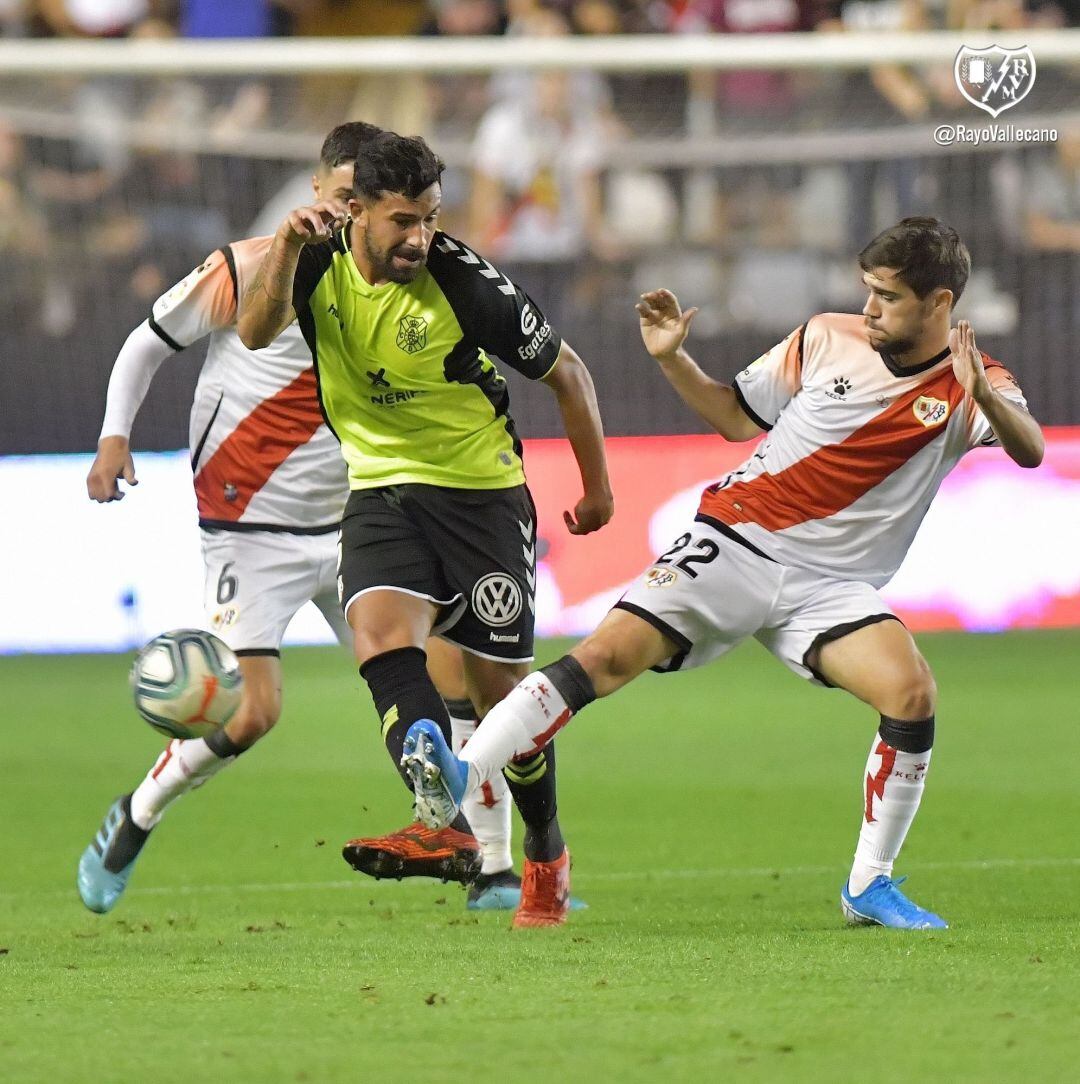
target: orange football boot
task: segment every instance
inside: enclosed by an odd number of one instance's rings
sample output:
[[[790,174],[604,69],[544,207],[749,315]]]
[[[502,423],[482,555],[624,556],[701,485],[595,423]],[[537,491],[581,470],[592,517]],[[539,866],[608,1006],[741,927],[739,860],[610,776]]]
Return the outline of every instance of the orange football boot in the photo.
[[[343,848],[342,854],[347,863],[357,871],[376,878],[429,877],[469,884],[480,871],[482,860],[480,847],[475,837],[448,827],[435,831],[416,822],[385,836],[350,840]]]
[[[534,862],[526,858],[522,880],[521,901],[512,923],[513,928],[545,927],[563,925],[570,907],[570,858],[568,850],[564,850],[560,858],[550,862]]]

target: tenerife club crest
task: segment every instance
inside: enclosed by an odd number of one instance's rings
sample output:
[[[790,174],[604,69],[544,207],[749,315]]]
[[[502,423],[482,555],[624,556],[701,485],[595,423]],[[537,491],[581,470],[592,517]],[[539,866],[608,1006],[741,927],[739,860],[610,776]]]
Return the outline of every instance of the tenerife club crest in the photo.
[[[1019,103],[1033,89],[1036,73],[1036,63],[1031,49],[1025,46],[1015,49],[1008,49],[995,45],[982,49],[975,49],[965,46],[957,53],[954,64],[954,75],[957,87],[967,100],[996,118],[1003,112]]]
[[[427,338],[428,324],[426,319],[422,317],[405,315],[400,319],[396,345],[408,354],[414,354],[423,349],[427,344]]]

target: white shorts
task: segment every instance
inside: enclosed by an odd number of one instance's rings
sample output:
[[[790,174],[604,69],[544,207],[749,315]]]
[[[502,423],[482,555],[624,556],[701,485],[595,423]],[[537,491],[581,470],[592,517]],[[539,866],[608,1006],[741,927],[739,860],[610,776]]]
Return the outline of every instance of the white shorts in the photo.
[[[307,535],[262,531],[250,532],[204,529],[201,533],[205,569],[204,604],[209,629],[221,638],[240,655],[277,655],[288,624],[301,607],[311,600],[317,606],[342,645],[351,649],[352,635],[341,611],[337,586],[338,532]]]
[[[898,619],[874,588],[863,582],[837,579],[778,563],[732,539],[709,524],[697,521],[649,568],[615,605],[644,619],[679,646],[679,651],[655,670],[666,672],[699,666],[723,655],[752,635],[796,674],[822,685],[831,684],[807,662],[816,649],[862,627],[885,620]]]

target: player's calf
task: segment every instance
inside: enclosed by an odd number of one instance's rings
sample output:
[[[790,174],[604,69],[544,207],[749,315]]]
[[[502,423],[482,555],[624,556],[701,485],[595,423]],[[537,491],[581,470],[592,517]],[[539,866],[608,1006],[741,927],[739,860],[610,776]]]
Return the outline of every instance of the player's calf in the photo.
[[[239,749],[246,750],[271,731],[279,719],[279,710],[256,703],[242,702],[235,715],[224,728],[231,742]]]

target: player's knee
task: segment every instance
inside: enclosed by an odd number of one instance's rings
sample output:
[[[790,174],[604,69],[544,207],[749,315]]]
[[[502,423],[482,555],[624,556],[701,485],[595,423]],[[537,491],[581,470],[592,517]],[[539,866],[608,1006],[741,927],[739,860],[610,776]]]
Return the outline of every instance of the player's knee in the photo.
[[[919,665],[899,675],[888,690],[880,708],[881,713],[897,719],[912,720],[926,719],[935,714],[936,709],[937,687],[931,671],[925,661],[919,660]]]
[[[395,626],[385,627],[368,627],[355,630],[354,649],[358,665],[362,666],[375,657],[401,648],[422,646],[414,642],[414,638],[409,631]]]

